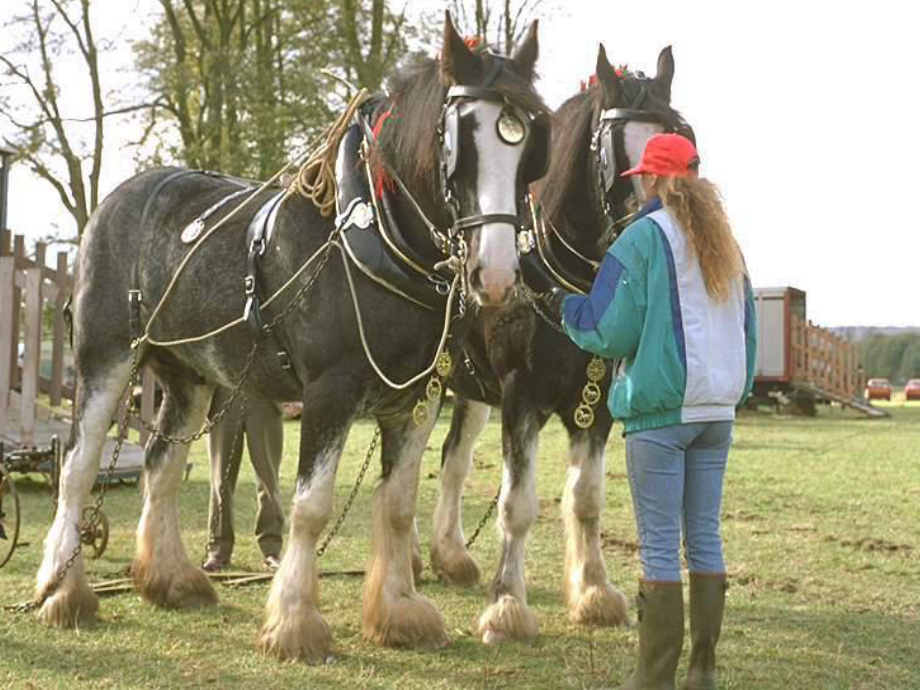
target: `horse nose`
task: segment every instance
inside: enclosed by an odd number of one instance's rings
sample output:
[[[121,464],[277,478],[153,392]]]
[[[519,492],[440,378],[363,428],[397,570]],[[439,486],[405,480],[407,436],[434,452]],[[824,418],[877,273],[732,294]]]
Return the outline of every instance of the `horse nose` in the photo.
[[[512,270],[483,267],[476,267],[470,275],[470,284],[481,306],[496,307],[506,304],[511,298],[521,274],[519,266],[515,265]]]

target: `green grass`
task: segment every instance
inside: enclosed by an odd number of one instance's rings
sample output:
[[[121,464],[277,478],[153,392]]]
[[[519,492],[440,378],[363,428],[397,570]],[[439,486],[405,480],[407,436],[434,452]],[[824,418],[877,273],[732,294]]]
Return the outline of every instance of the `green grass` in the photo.
[[[764,412],[741,416],[726,481],[724,539],[732,584],[719,660],[723,688],[778,690],[841,688],[920,688],[920,542],[917,530],[920,523],[920,406],[892,404],[888,420],[870,421],[848,412],[823,409],[817,419],[787,418]],[[556,421],[542,435],[540,459],[540,516],[532,532],[527,555],[529,600],[542,621],[538,642],[485,648],[473,633],[473,623],[484,604],[484,590],[458,591],[434,583],[428,570],[420,589],[443,610],[451,641],[446,649],[414,651],[379,649],[362,641],[360,618],[361,580],[342,576],[324,579],[321,606],[341,653],[334,663],[320,667],[275,663],[253,648],[267,587],[222,590],[220,607],[195,613],[158,611],[131,594],[102,600],[100,623],[74,633],[45,628],[28,616],[0,613],[0,688],[401,688],[599,688],[612,686],[631,670],[636,647],[636,631],[581,629],[568,621],[560,593],[563,542],[558,502],[564,473],[565,434]],[[613,583],[633,597],[637,572],[634,527],[625,476],[622,440],[615,434],[608,444],[607,506],[603,520],[606,559]],[[29,542],[0,573],[0,604],[28,600],[40,556],[40,544],[52,516],[49,490],[37,480],[19,482],[25,521],[22,539]],[[105,557],[89,565],[92,580],[120,574],[130,562],[141,499],[133,485],[112,489],[105,504],[113,529]],[[480,518],[500,479],[500,429],[493,421],[479,446],[466,498],[465,524],[468,534]],[[322,570],[362,569],[368,554],[370,480],[335,542],[321,562]],[[182,512],[186,547],[196,560],[204,550],[206,526],[207,466],[201,443],[193,449],[191,481],[183,485]],[[252,470],[245,461],[237,502],[237,567],[257,569],[260,558],[251,533],[255,503]],[[443,414],[427,452],[419,493],[423,549],[427,549],[427,527],[436,497],[439,450],[449,416]],[[337,505],[344,501],[373,430],[367,422],[354,428],[339,475]],[[473,549],[488,581],[498,557],[495,532],[488,528]],[[298,428],[292,423],[286,429],[285,493],[293,487]]]

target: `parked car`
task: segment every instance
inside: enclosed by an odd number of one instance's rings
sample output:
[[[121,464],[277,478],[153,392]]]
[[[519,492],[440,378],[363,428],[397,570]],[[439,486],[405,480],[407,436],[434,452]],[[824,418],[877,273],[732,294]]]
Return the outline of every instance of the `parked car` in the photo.
[[[909,401],[912,400],[920,400],[920,379],[910,379],[907,383],[904,390],[905,394],[905,399]]]
[[[878,399],[891,401],[891,386],[889,380],[885,378],[873,378],[868,380],[865,391],[865,397],[869,400]]]

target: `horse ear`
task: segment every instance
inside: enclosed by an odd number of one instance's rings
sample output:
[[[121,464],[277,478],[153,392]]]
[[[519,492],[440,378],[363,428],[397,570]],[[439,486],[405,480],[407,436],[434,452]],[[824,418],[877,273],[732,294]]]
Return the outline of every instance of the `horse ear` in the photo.
[[[464,83],[469,83],[475,80],[479,70],[478,58],[468,47],[454,27],[450,12],[445,10],[445,17],[443,43],[441,54],[441,80],[447,86]]]
[[[671,46],[667,46],[661,52],[658,58],[657,69],[657,73],[654,81],[657,89],[663,98],[670,103],[671,95],[671,87],[675,68],[673,55]]]
[[[608,60],[605,48],[602,43],[599,47],[595,72],[600,87],[601,103],[601,107],[609,108],[614,106],[617,102],[619,98],[621,87],[621,80]]]
[[[520,45],[516,47],[512,57],[513,61],[517,64],[524,76],[532,80],[535,72],[535,65],[539,55],[538,32],[538,26],[539,20],[534,20],[531,24],[524,39]]]

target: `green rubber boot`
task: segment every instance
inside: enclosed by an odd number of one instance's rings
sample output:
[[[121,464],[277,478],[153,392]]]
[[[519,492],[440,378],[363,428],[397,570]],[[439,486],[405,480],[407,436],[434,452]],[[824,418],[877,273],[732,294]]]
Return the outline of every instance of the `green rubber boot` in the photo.
[[[681,652],[684,633],[684,620],[682,586],[680,582],[649,582],[641,581],[639,587],[638,606],[639,650],[636,670],[618,690],[674,690],[676,671]]]
[[[717,686],[715,649],[719,639],[723,619],[727,582],[724,574],[709,574],[705,575],[690,573],[690,612],[691,648],[687,679],[683,690],[715,690]]]

